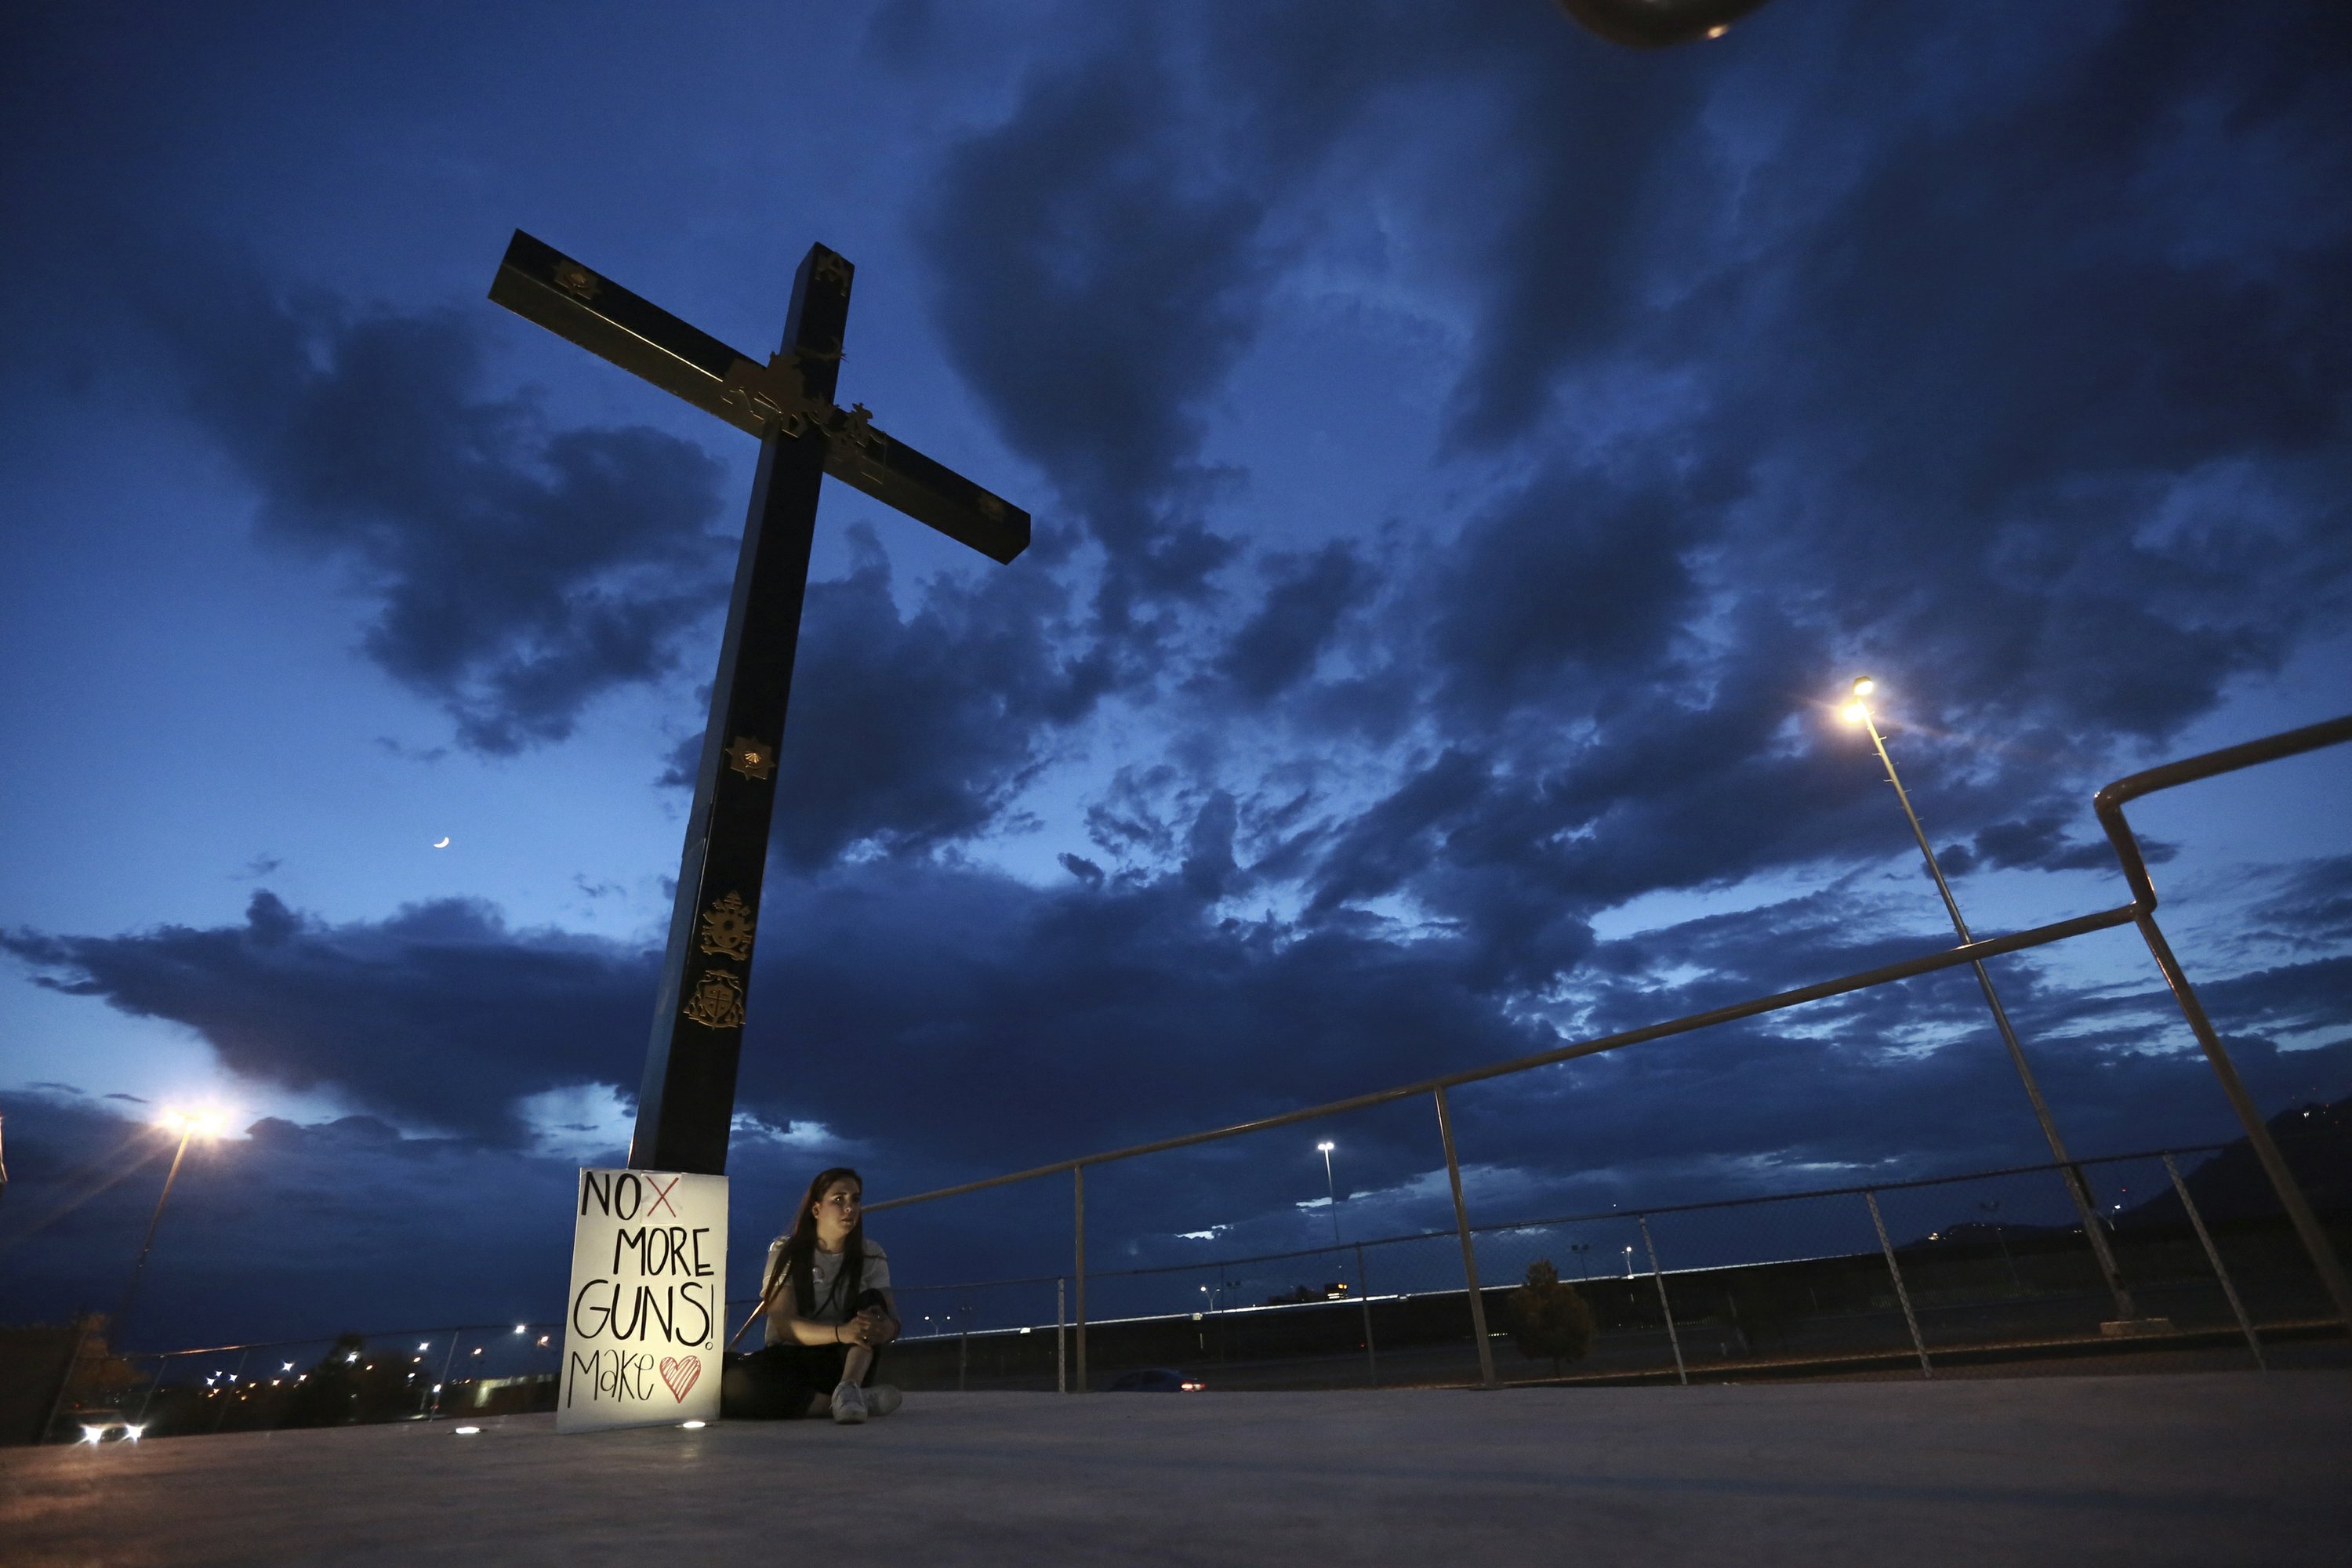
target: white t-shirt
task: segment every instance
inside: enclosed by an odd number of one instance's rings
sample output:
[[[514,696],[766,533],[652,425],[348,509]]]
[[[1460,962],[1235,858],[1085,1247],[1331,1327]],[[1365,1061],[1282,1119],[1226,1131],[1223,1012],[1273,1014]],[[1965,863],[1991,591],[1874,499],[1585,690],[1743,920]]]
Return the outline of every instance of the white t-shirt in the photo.
[[[846,1291],[838,1288],[846,1253],[828,1253],[820,1247],[812,1253],[812,1281],[816,1310],[806,1321],[826,1323],[845,1323],[854,1315]],[[887,1257],[881,1246],[869,1237],[864,1241],[864,1258],[859,1289],[888,1290],[891,1284]],[[789,1237],[788,1233],[774,1239],[769,1250],[762,1281],[772,1279]],[[798,1316],[797,1292],[787,1288],[780,1293],[776,1305]],[[790,1342],[777,1338],[778,1331],[771,1323],[768,1342]]]

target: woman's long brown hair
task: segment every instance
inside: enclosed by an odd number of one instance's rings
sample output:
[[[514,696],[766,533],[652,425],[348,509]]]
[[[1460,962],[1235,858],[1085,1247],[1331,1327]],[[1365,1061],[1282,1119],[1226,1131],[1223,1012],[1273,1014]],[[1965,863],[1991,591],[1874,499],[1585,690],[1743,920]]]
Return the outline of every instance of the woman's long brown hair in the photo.
[[[776,1264],[764,1279],[759,1305],[729,1342],[730,1347],[774,1307],[788,1281],[801,1286],[796,1309],[803,1314],[814,1311],[813,1258],[816,1244],[815,1208],[831,1184],[845,1178],[857,1183],[862,1195],[863,1179],[854,1168],[835,1167],[820,1172],[812,1181],[796,1215],[794,1225]],[[863,1214],[844,1242],[844,1272],[839,1288],[844,1300],[854,1303],[862,1288],[864,1253]]]
[[[779,1258],[777,1275],[763,1285],[763,1297],[773,1299],[784,1280],[813,1281],[813,1258],[818,1239],[815,1209],[831,1185],[845,1179],[856,1183],[862,1197],[863,1180],[854,1168],[837,1167],[820,1172],[811,1183],[797,1213],[794,1226]],[[858,1221],[844,1242],[844,1271],[840,1283],[841,1300],[855,1302],[862,1284],[864,1248],[862,1211]],[[803,1311],[814,1310],[814,1302],[804,1300],[798,1304]]]

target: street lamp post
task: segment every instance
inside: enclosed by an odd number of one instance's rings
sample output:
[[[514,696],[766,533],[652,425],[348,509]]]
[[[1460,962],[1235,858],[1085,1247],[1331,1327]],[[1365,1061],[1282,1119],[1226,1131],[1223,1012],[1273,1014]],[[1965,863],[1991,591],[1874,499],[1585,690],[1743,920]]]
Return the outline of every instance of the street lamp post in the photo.
[[[179,1130],[181,1137],[120,1307],[111,1323],[111,1339],[118,1347],[121,1343],[126,1325],[142,1280],[143,1271],[163,1213],[191,1139],[199,1133],[210,1137],[218,1135],[225,1124],[226,1117],[217,1112],[194,1113],[166,1110],[159,1124]]]
[[[2102,1228],[2080,1167],[2073,1163],[1984,963],[1974,960],[1971,968],[2067,1188],[2115,1304],[2117,1329],[2138,1322],[2138,1314]],[[1963,944],[1974,941],[1895,769],[1867,700],[1876,689],[1870,677],[1860,677],[1853,684],[1853,700],[1843,711],[1846,719],[1865,728],[1901,805],[1951,921]]]
[[[131,1309],[135,1301],[160,1218],[191,1138],[200,1131],[208,1137],[218,1134],[226,1121],[219,1112],[187,1113],[166,1110],[159,1124],[180,1130],[181,1135],[170,1170],[120,1306],[109,1326],[110,1342],[119,1350]],[[37,1440],[45,1442],[71,1388],[80,1363],[91,1320],[83,1314],[68,1361]]]
[[[1327,1186],[1328,1203],[1334,1237],[1335,1247],[1342,1244],[1336,1199],[1336,1186],[1333,1175],[1331,1157],[1336,1144],[1327,1140],[1318,1142],[1317,1148],[1323,1155],[1327,1170]]]

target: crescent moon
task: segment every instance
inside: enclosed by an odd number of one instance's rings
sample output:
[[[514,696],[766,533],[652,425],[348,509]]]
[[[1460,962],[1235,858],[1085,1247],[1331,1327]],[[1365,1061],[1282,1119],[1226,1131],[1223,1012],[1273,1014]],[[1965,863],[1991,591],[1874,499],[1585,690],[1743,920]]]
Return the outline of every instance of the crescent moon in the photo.
[[[445,836],[431,847],[437,848],[443,848],[448,847],[451,841],[450,837]]]

